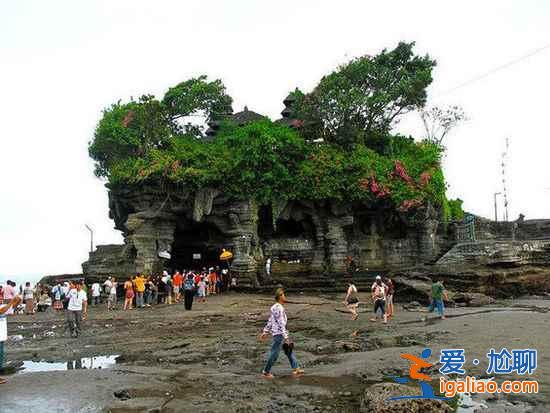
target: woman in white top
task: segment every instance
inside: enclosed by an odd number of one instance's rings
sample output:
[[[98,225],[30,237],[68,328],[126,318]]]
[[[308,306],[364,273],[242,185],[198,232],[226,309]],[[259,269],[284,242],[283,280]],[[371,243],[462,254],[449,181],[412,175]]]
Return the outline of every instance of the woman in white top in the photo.
[[[354,284],[350,283],[348,287],[347,293],[345,298],[344,303],[352,315],[351,319],[355,321],[358,317],[358,308],[359,302],[357,293],[358,293],[356,286]]]

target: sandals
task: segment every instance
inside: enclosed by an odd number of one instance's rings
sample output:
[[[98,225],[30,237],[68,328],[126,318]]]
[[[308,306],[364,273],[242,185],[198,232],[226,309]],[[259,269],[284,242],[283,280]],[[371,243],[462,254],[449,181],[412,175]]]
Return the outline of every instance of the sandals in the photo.
[[[0,384],[4,384],[7,383],[7,380],[2,378],[0,378]]]
[[[294,369],[292,373],[295,377],[300,376],[306,373],[305,372],[303,369],[297,368],[298,369]]]
[[[273,379],[274,377],[274,375],[272,373],[263,371],[262,374],[263,377],[267,379]]]

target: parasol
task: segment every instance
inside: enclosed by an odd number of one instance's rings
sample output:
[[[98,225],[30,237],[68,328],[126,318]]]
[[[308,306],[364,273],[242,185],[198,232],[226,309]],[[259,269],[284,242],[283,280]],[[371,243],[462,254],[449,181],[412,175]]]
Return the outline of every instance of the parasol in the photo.
[[[223,249],[221,254],[220,256],[220,260],[225,261],[227,261],[233,258],[233,254],[230,252]]]

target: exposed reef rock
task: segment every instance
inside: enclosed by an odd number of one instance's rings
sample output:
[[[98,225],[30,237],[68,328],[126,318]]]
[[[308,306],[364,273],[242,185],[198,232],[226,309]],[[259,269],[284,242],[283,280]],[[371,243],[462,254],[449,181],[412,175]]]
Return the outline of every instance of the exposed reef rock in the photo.
[[[425,413],[436,412],[441,413],[446,412],[450,413],[454,410],[444,402],[439,400],[421,399],[407,399],[388,402],[388,398],[402,396],[415,396],[419,394],[419,389],[412,386],[406,386],[395,383],[379,383],[365,389],[361,402],[360,413],[396,413],[400,412],[407,413]]]

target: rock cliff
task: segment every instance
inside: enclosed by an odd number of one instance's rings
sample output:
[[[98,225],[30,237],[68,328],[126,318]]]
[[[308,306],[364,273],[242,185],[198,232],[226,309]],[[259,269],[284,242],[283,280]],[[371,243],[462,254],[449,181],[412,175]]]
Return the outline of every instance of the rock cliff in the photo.
[[[230,249],[235,255],[230,267],[239,277],[239,284],[246,288],[323,274],[341,274],[347,272],[351,258],[353,268],[362,269],[372,268],[385,269],[429,263],[438,258],[449,246],[449,241],[439,222],[439,212],[430,206],[419,209],[412,213],[400,213],[389,207],[348,204],[332,201],[315,202],[305,201],[283,201],[266,205],[258,205],[255,201],[231,199],[219,191],[207,188],[192,194],[181,187],[160,187],[152,185],[109,187],[110,216],[125,238],[125,246],[99,246],[82,268],[88,277],[113,275],[124,276],[134,272],[159,273],[165,268],[176,269],[197,268],[219,264],[218,258],[222,248]],[[271,277],[266,274],[265,263],[269,256],[272,261]]]
[[[362,289],[369,288],[373,273],[388,272],[395,276],[403,296],[422,301],[426,301],[430,278],[440,277],[456,290],[499,296],[507,296],[548,290],[547,271],[550,261],[550,221],[538,220],[497,223],[478,217],[473,217],[471,240],[461,240],[459,225],[442,225],[439,211],[429,206],[417,209],[413,212],[401,213],[389,207],[328,201],[314,202],[305,200],[283,201],[261,206],[252,200],[232,199],[220,191],[207,188],[193,193],[177,186],[140,185],[109,187],[110,216],[126,239],[124,245],[99,246],[83,265],[83,272],[88,280],[103,279],[110,275],[124,278],[133,273],[159,274],[164,269],[192,269],[220,265],[219,256],[223,247],[233,252],[232,271],[238,276],[240,288],[270,287],[280,283],[290,288],[305,289],[342,290],[348,281],[353,281]],[[267,258],[271,258],[271,273],[267,274],[265,267]],[[521,282],[522,277],[528,282],[525,286]]]

